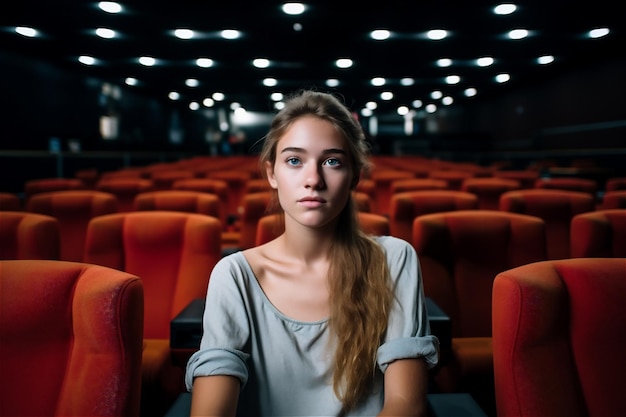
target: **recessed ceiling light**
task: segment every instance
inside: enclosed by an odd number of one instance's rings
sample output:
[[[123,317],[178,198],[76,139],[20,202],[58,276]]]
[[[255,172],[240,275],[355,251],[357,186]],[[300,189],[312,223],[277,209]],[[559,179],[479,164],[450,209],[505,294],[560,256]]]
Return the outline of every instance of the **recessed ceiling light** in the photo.
[[[118,13],[122,11],[122,7],[119,3],[108,1],[102,1],[98,3],[99,8],[104,11],[110,13],[114,13],[112,14]]]
[[[33,37],[37,36],[38,32],[34,28],[21,26],[15,28],[16,33],[17,33],[23,36],[29,37]]]
[[[518,7],[514,4],[500,4],[494,8],[494,13],[500,15],[507,15],[513,13],[517,8]]]
[[[291,15],[298,15],[302,14],[305,10],[305,8],[304,4],[295,2],[291,2],[293,3],[287,3],[283,4],[282,9],[284,13]]]

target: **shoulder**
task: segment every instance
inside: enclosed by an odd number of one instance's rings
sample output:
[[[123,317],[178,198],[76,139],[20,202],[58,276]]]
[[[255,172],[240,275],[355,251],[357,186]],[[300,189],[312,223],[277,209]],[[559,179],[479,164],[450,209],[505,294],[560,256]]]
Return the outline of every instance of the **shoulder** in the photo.
[[[408,242],[402,239],[392,236],[377,236],[373,238],[383,249],[387,254],[388,258],[391,255],[416,256],[415,251],[412,245]]]

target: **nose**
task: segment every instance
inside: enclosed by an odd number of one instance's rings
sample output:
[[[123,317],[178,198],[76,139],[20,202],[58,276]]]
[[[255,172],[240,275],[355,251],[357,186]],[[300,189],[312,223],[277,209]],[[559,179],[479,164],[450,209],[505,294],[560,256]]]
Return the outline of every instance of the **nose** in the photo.
[[[305,175],[305,187],[307,188],[320,189],[324,187],[324,181],[321,167],[313,165],[306,168]]]

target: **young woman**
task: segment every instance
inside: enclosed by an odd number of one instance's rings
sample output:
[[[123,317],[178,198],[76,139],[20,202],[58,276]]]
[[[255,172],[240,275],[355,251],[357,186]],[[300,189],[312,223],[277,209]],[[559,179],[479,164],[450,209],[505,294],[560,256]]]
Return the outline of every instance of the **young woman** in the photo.
[[[424,303],[420,269],[416,253],[408,243],[397,238],[368,236],[361,231],[351,193],[368,166],[365,138],[360,126],[345,106],[331,94],[305,90],[290,99],[273,121],[260,155],[262,170],[274,190],[284,216],[285,232],[273,241],[223,258],[216,266],[210,278],[203,323],[204,329],[200,350],[191,357],[187,365],[186,384],[192,392],[192,415],[215,416],[426,416],[427,370],[438,361],[438,340],[431,335]]]

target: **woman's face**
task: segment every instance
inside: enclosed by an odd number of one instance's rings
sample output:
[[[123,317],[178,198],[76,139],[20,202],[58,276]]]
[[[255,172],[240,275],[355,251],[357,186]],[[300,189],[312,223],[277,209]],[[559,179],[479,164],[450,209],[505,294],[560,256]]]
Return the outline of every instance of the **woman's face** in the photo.
[[[344,138],[330,122],[313,116],[305,116],[294,122],[277,143],[275,164],[266,167],[270,185],[277,190],[280,204],[286,216],[305,226],[312,227],[321,227],[326,225],[337,217],[346,204],[351,192],[350,184],[353,175]]]

